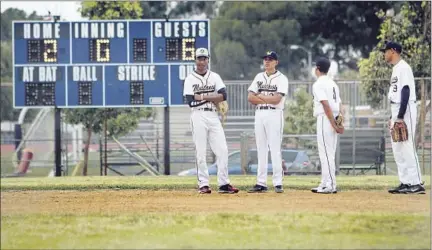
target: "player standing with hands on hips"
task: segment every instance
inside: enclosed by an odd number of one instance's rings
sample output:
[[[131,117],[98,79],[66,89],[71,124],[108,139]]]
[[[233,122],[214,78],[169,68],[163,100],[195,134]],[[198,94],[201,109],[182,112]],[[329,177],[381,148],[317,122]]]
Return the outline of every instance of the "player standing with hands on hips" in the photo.
[[[211,190],[209,184],[209,175],[206,160],[206,151],[207,141],[209,141],[210,146],[216,157],[217,171],[217,176],[219,188],[218,193],[237,193],[239,190],[231,185],[228,176],[228,151],[224,131],[218,116],[217,109],[217,104],[226,100],[227,96],[226,91],[226,87],[218,74],[208,69],[209,59],[209,51],[205,48],[198,48],[195,53],[196,61],[196,67],[195,71],[188,75],[185,80],[183,94],[186,98],[188,103],[191,108],[191,114],[190,121],[193,139],[196,149],[196,155],[197,175],[200,194],[210,194]]]
[[[318,78],[313,85],[313,95],[314,103],[313,114],[317,119],[316,129],[317,133],[317,140],[319,156],[321,164],[321,182],[317,188],[313,188],[311,191],[315,193],[322,193],[324,194],[337,193],[335,172],[336,172],[335,156],[336,152],[338,132],[340,134],[344,132],[343,127],[338,126],[335,117],[343,115],[339,113],[342,109],[339,89],[335,82],[327,75],[331,64],[327,58],[321,58],[317,60],[316,65],[315,74]]]
[[[268,151],[271,150],[271,159],[273,171],[273,183],[276,193],[283,193],[283,174],[281,150],[282,139],[284,123],[284,117],[283,112],[285,104],[286,95],[288,94],[288,78],[276,69],[278,62],[278,55],[273,51],[268,51],[263,58],[265,72],[258,73],[249,87],[248,101],[252,104],[256,105],[255,120],[255,132],[258,160],[257,182],[255,186],[247,192],[254,193],[266,192],[268,189],[267,185],[268,163]]]
[[[425,194],[425,189],[422,184],[421,173],[414,141],[417,119],[416,93],[414,77],[412,70],[408,63],[401,58],[402,46],[394,42],[386,42],[385,48],[381,50],[384,54],[384,58],[386,62],[392,64],[393,68],[388,96],[391,106],[391,116],[388,125],[392,138],[392,147],[394,158],[398,168],[398,173],[401,184],[397,187],[389,190],[389,192],[395,194],[399,193],[410,194]]]

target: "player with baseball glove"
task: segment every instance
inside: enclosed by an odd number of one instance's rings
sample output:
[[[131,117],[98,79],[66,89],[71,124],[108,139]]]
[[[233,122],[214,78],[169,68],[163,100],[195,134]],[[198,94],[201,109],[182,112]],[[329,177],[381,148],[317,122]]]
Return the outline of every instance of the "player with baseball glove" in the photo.
[[[393,155],[397,166],[400,185],[387,191],[393,194],[425,194],[425,190],[422,179],[421,171],[419,165],[414,138],[416,131],[417,111],[414,75],[411,67],[406,61],[401,58],[402,47],[399,43],[393,42],[385,42],[385,47],[381,50],[384,54],[385,61],[393,66],[388,93],[388,99],[390,103],[391,116],[388,122],[388,126],[390,131]]]
[[[224,127],[224,124],[226,120],[228,109],[229,111],[229,106],[227,102],[228,101],[221,101],[223,102],[215,103],[215,105],[216,107],[219,114],[220,114],[221,118],[222,127]]]

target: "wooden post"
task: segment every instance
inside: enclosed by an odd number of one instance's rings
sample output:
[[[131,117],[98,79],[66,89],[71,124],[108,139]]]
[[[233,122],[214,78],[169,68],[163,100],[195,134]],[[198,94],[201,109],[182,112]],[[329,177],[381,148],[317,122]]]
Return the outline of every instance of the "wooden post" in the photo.
[[[421,81],[421,98],[420,117],[420,139],[422,147],[422,163],[423,175],[425,172],[425,149],[424,151],[425,146],[424,137],[425,139],[424,131],[425,119],[426,111],[425,113],[426,103],[426,96],[425,81],[423,78]]]

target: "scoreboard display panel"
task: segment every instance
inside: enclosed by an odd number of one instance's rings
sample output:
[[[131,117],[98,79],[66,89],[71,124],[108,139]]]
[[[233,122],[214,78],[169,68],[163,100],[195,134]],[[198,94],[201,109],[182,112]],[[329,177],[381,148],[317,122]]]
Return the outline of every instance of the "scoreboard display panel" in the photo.
[[[95,20],[90,21],[66,22],[34,21],[13,21],[14,108],[30,107],[37,108],[48,106],[55,106],[61,108],[167,106],[185,105],[183,95],[183,81],[194,68],[195,52],[198,47],[210,48],[209,20]]]

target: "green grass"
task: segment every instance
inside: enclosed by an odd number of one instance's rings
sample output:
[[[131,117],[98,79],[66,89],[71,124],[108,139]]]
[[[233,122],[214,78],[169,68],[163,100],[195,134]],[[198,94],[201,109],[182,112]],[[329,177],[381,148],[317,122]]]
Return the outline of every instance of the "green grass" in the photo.
[[[2,223],[1,242],[2,248],[38,249],[96,249],[140,249],[147,248],[156,249],[160,248],[171,249],[233,249],[237,248],[250,249],[297,249],[301,248],[314,249],[422,249],[430,247],[430,237],[429,217],[423,215],[377,214],[333,214],[305,213],[262,215],[264,214],[237,214],[220,213],[211,215],[199,214],[147,214],[108,216],[99,215],[77,216],[73,215],[65,216],[2,216]]]
[[[61,204],[57,204],[60,213],[54,212],[50,214],[46,212],[18,213],[1,216],[1,249],[8,249],[186,249],[356,249],[424,249],[430,247],[430,216],[424,213],[378,212],[371,211],[342,213],[325,211],[315,212],[249,213],[247,207],[238,211],[207,212],[204,206],[202,213],[183,212],[175,213],[162,208],[160,212],[137,211],[132,213],[103,212],[91,213],[82,208],[79,214],[61,212]],[[112,188],[155,190],[161,189],[184,190],[196,188],[196,177],[158,176],[160,177],[83,177],[35,178],[6,178],[1,181],[1,192],[16,190],[75,190],[114,189]],[[341,190],[381,190],[398,184],[397,176],[337,176],[338,185]],[[319,176],[287,176],[284,181],[286,189],[308,189],[318,183]],[[231,181],[242,189],[250,187],[256,180],[256,176],[232,176]],[[430,189],[430,177],[425,176],[426,186]],[[213,175],[210,182],[215,184],[216,179]]]
[[[195,176],[188,177],[170,176],[159,176],[155,177],[147,176],[130,176],[126,177],[118,176],[107,176],[103,177],[99,176],[93,176],[89,177],[64,177],[48,178],[44,177],[32,178],[4,178],[1,182],[1,190],[80,190],[103,189],[111,189],[115,188],[126,189],[132,189],[155,190],[162,189],[175,190],[194,189],[197,185],[197,180]],[[337,176],[338,189],[343,190],[382,190],[399,184],[397,176]],[[289,189],[300,190],[308,189],[318,184],[320,180],[320,176],[286,176],[284,179],[284,186]],[[230,178],[232,183],[239,188],[245,190],[255,183],[257,177],[253,176],[231,176]],[[423,176],[426,188],[430,189],[430,176]],[[211,176],[211,184],[215,185],[216,181],[216,176]],[[271,183],[271,177],[269,177],[269,183]]]

